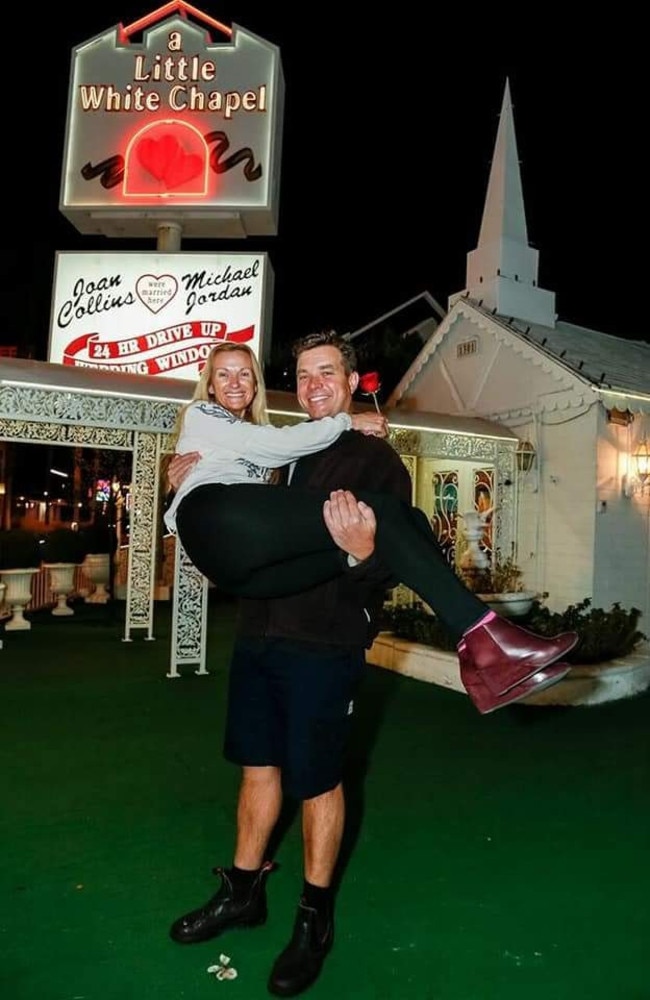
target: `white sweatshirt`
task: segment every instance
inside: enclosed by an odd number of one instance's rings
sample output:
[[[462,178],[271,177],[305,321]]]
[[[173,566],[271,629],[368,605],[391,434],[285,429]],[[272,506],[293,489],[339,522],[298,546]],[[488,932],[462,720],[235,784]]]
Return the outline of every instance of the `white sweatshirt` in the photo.
[[[259,425],[243,421],[218,404],[207,402],[194,402],[185,411],[182,429],[176,447],[178,454],[197,450],[202,456],[180,486],[164,517],[166,527],[171,533],[176,531],[176,511],[181,500],[195,487],[205,484],[268,483],[271,471],[298,459],[328,447],[345,431],[351,429],[351,417],[346,413],[288,426]]]

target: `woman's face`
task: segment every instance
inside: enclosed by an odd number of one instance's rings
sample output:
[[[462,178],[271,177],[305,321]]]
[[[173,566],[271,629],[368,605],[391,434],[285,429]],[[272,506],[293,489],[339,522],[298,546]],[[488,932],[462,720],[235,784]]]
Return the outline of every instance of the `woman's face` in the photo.
[[[255,397],[256,381],[250,358],[246,352],[234,349],[230,351],[223,351],[214,356],[210,386],[214,400],[237,416],[242,418]]]

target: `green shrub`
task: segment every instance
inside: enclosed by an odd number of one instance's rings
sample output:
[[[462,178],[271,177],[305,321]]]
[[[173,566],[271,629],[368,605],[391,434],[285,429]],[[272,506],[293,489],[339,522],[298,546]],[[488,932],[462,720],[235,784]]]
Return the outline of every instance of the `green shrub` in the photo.
[[[0,569],[16,569],[39,568],[41,560],[41,553],[38,536],[34,532],[20,528],[8,530],[0,530]]]
[[[625,610],[616,602],[609,611],[591,607],[591,600],[587,598],[578,604],[569,606],[563,613],[551,612],[538,601],[534,602],[529,614],[514,619],[516,623],[540,635],[550,636],[567,631],[576,631],[579,637],[577,645],[565,659],[572,664],[599,663],[627,655],[647,636],[637,629],[640,613],[636,608]],[[455,651],[456,643],[445,627],[437,618],[426,611],[420,602],[409,606],[386,607],[383,613],[381,627],[404,640],[432,646],[445,651]]]
[[[99,554],[108,554],[113,555],[117,547],[117,536],[114,528],[102,523],[92,523],[80,529],[79,533],[84,540],[86,553]]]
[[[641,612],[636,607],[626,611],[617,601],[608,612],[601,608],[591,608],[591,599],[585,598],[582,602],[569,606],[562,614],[552,612],[536,601],[526,617],[526,627],[541,635],[552,635],[565,631],[576,631],[579,636],[579,642],[566,659],[573,663],[598,663],[627,655],[647,636],[637,628]]]
[[[477,574],[471,589],[476,593],[483,594],[519,593],[524,591],[522,580],[523,573],[512,557],[502,560],[498,551],[494,553],[492,567]]]
[[[42,535],[41,558],[44,563],[70,563],[79,564],[83,562],[87,553],[84,539],[79,532],[68,528],[56,528]]]
[[[382,615],[381,628],[390,632],[398,638],[431,646],[444,650],[451,651],[456,649],[456,643],[445,627],[436,616],[425,611],[421,603],[416,602],[412,605],[401,605],[395,608],[385,607]]]

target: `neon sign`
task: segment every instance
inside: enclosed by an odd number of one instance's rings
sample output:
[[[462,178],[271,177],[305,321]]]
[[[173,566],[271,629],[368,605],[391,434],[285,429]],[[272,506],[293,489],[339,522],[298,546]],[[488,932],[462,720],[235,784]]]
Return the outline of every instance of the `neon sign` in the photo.
[[[278,48],[237,26],[230,29],[181,0],[174,0],[126,28],[120,25],[73,49],[60,206],[61,211],[81,233],[139,237],[153,235],[161,221],[181,220],[185,236],[200,237],[276,235],[284,84]]]

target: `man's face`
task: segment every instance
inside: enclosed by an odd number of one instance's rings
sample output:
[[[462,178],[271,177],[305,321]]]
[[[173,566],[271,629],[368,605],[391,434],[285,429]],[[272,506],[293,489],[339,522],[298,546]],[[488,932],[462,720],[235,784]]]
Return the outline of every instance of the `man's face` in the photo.
[[[358,373],[347,374],[340,351],[335,346],[323,345],[302,352],[296,362],[297,399],[301,407],[314,419],[350,411],[352,403],[352,396],[358,385]]]

